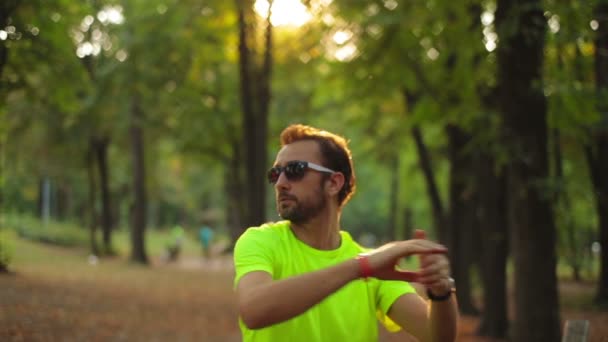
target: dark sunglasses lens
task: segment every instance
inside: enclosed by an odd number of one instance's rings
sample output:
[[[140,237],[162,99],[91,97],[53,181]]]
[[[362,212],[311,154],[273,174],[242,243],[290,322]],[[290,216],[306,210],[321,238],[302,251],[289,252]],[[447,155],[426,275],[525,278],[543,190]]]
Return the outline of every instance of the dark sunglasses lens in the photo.
[[[304,176],[307,166],[306,162],[298,161],[288,163],[285,167],[274,167],[269,170],[267,174],[268,181],[272,184],[276,184],[281,173],[284,172],[287,179],[291,181],[295,181],[299,180]]]
[[[294,181],[300,180],[303,177],[306,170],[306,164],[302,162],[291,162],[286,165],[285,170],[285,174],[289,180]]]
[[[268,171],[267,175],[269,183],[274,184],[277,182],[281,172],[282,171],[281,168],[277,167],[273,167]]]

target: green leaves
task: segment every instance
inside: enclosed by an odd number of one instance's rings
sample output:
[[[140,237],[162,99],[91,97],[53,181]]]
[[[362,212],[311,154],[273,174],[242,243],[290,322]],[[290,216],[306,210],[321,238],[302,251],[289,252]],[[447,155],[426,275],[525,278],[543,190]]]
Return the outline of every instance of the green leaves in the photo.
[[[11,162],[4,177],[11,182],[12,194],[36,187],[38,176],[65,177],[77,188],[74,202],[83,202],[86,191],[82,169],[88,138],[106,136],[111,139],[112,190],[118,193],[128,181],[128,114],[131,96],[135,91],[141,99],[149,157],[149,182],[155,202],[170,201],[172,207],[187,207],[188,215],[194,215],[196,207],[224,201],[222,185],[224,164],[238,153],[234,148],[241,135],[237,48],[238,34],[234,1],[154,0],[92,1],[4,1],[2,6],[17,5],[2,27],[15,26],[10,38],[0,41],[9,53],[2,71],[0,111],[6,142],[3,153]],[[502,123],[492,112],[496,79],[495,51],[489,41],[499,45],[494,33],[494,2],[408,1],[335,0],[306,2],[314,18],[299,28],[274,28],[274,59],[268,154],[277,151],[277,135],[286,125],[299,121],[342,133],[351,139],[361,177],[390,174],[390,163],[399,158],[402,177],[417,184],[400,185],[410,201],[421,221],[429,215],[410,134],[413,125],[421,127],[435,163],[445,170],[446,143],[444,125],[455,124],[473,135],[470,150],[486,149],[501,159],[508,158],[501,150],[498,126]],[[574,1],[546,1],[548,26],[543,89],[549,101],[551,126],[561,130],[567,159],[578,164],[578,141],[599,119],[593,73],[593,40],[595,32],[590,23],[592,4]],[[380,226],[388,216],[387,180],[381,179],[362,185],[352,203],[355,222],[364,222],[367,217]],[[585,168],[574,168],[569,177],[582,178]],[[36,191],[24,201],[35,208]],[[172,168],[174,162],[183,166],[180,174]],[[439,171],[441,185],[446,183],[444,171]]]

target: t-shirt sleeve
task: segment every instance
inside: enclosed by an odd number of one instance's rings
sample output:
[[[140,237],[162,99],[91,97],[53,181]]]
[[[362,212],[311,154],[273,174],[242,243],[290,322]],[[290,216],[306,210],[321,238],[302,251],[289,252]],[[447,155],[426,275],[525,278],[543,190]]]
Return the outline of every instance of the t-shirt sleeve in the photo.
[[[234,251],[234,259],[235,271],[234,288],[238,285],[239,280],[247,273],[255,271],[264,271],[273,275],[273,259],[272,248],[268,247],[273,243],[269,234],[256,228],[249,228],[237,241]]]
[[[388,331],[393,332],[399,331],[402,328],[388,317],[388,312],[395,301],[402,295],[410,293],[416,293],[416,292],[412,285],[403,281],[379,281],[377,303],[377,316],[381,323],[385,326]]]

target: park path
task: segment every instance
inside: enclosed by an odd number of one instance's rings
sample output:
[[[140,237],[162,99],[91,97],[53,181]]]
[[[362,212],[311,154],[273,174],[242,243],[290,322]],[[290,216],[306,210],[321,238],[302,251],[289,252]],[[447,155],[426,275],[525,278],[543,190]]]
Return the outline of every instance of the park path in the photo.
[[[183,270],[198,271],[202,270],[205,271],[215,271],[234,272],[234,266],[232,256],[228,255],[222,255],[209,258],[187,256],[179,258],[179,260],[174,263],[174,266],[178,268]]]

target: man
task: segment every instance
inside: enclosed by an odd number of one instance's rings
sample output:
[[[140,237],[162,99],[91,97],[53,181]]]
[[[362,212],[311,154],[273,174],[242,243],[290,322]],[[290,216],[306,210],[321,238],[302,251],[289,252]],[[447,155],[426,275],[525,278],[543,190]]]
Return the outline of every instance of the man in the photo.
[[[340,211],[355,191],[355,179],[351,154],[344,138],[306,125],[291,125],[281,133],[281,148],[268,175],[269,182],[274,184],[277,210],[284,221],[247,229],[237,242],[234,255],[236,272],[235,281],[241,329],[244,342],[273,341],[378,341],[377,318],[390,330],[402,328],[422,341],[454,341],[456,337],[458,314],[445,247],[425,239],[423,233],[417,232],[416,239],[394,242],[367,252],[353,240],[348,233],[340,229]],[[417,272],[405,272],[395,268],[399,260],[410,255],[419,255],[421,267]],[[431,300],[428,304],[407,281],[414,281],[424,285]]]
[[[199,240],[201,244],[203,255],[206,259],[210,259],[211,255],[211,242],[213,238],[214,234],[213,230],[207,225],[205,223],[199,230]]]

